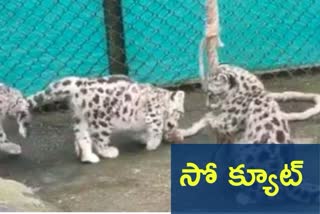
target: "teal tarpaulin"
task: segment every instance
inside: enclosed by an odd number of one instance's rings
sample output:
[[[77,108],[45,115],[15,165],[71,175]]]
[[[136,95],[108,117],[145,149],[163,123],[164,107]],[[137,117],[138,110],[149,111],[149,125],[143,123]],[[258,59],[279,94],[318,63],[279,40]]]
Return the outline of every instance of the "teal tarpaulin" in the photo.
[[[0,2],[0,81],[19,88],[29,94],[41,89],[52,80],[68,75],[93,76],[108,74],[108,62],[106,36],[103,14],[103,0],[62,1],[44,0],[18,0],[14,1],[4,0]],[[291,68],[303,66],[312,66],[320,64],[320,15],[320,1],[308,0],[301,1],[291,0],[232,0],[219,0],[221,31],[221,37],[225,46],[219,50],[220,61],[245,67],[254,72],[264,72],[281,68]],[[205,0],[122,0],[122,6],[125,42],[128,68],[130,76],[139,81],[160,84],[174,84],[198,77],[198,46],[204,30],[205,8]]]
[[[80,1],[66,0],[62,1],[44,0],[17,0],[13,1],[5,0],[0,2],[0,81],[16,87],[22,90],[27,94],[40,90],[51,81],[63,76],[74,75],[79,75],[83,76],[92,75],[98,75],[107,72],[107,61],[104,23],[102,5],[102,1],[98,1],[84,0]]]

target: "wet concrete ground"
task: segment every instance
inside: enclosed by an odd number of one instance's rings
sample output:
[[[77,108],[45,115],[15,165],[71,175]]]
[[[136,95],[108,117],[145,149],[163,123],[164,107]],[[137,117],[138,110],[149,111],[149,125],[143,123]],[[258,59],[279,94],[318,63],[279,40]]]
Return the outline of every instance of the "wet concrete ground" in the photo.
[[[73,146],[73,136],[70,115],[66,112],[53,112],[49,113],[34,114],[33,133],[26,141],[18,136],[15,124],[10,122],[6,127],[10,139],[21,144],[23,148],[23,155],[19,157],[9,157],[0,153],[0,176],[17,180],[35,188],[42,199],[56,207],[58,211],[170,211],[170,144],[163,144],[158,150],[151,152],[146,151],[143,145],[126,139],[115,139],[120,149],[120,156],[116,159],[106,159],[95,165],[81,164],[75,157]],[[276,78],[265,80],[266,87],[272,91],[294,90],[307,92],[320,93],[320,74],[309,75],[281,78]],[[306,143],[315,143],[320,142],[320,115],[307,121],[291,123],[292,135],[297,142]],[[182,127],[187,127],[194,121],[198,120],[206,111],[204,104],[204,97],[200,90],[193,90],[187,94],[186,108],[187,112],[181,124]],[[186,143],[215,143],[215,135],[207,129],[197,135],[186,140]],[[309,105],[304,103],[286,103],[283,108],[287,111],[300,111]]]

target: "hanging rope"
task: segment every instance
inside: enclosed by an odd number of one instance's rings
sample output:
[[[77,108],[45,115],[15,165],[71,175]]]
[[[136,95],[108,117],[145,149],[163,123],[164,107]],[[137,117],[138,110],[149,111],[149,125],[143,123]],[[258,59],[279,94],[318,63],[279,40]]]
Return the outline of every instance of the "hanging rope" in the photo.
[[[218,7],[217,0],[207,0],[206,7],[207,14],[206,17],[206,28],[205,37],[201,41],[199,47],[199,73],[201,78],[203,91],[207,91],[208,79],[208,75],[216,71],[219,64],[218,56],[217,52],[217,48],[222,46],[222,43],[219,38],[219,20]],[[203,56],[205,48],[207,51],[208,66],[208,70],[206,73],[204,67]]]

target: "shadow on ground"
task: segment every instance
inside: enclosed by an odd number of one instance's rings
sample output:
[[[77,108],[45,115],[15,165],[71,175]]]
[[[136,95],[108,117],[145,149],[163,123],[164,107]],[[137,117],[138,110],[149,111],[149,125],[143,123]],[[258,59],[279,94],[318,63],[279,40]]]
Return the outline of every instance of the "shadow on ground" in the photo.
[[[126,140],[120,139],[115,140],[120,148],[120,156],[116,159],[103,160],[97,165],[81,164],[75,157],[73,146],[73,135],[71,127],[71,119],[68,112],[34,114],[33,132],[30,138],[23,140],[17,134],[15,124],[9,123],[6,128],[11,140],[21,144],[23,148],[23,155],[19,157],[9,157],[0,153],[0,177],[14,179],[26,184],[37,190],[38,194],[43,200],[52,204],[61,211],[170,211],[170,144],[163,144],[158,150],[151,152],[146,151],[143,145]],[[307,92],[320,93],[320,74],[286,78],[276,78],[265,81],[266,87],[272,91],[294,90]],[[320,117],[316,117],[304,122],[291,123],[293,139],[300,143],[314,143],[319,142]],[[182,122],[182,127],[187,127],[202,116],[207,111],[204,107],[204,97],[200,90],[188,92],[186,104],[187,113]],[[207,128],[198,135],[186,140],[186,143],[215,143],[215,135]],[[288,103],[283,107],[287,111],[300,111],[307,107],[308,103]]]

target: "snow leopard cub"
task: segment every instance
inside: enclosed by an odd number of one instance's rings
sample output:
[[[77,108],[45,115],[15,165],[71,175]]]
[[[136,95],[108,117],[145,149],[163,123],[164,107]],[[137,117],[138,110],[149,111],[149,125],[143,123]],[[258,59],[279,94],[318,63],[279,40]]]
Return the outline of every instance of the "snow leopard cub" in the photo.
[[[210,105],[211,109],[220,111],[218,115],[211,112],[207,114],[199,121],[195,123],[190,128],[180,131],[184,137],[190,136],[195,134],[208,125],[217,130],[218,132],[228,136],[232,136],[236,133],[243,130],[244,132],[240,141],[249,144],[287,144],[291,143],[290,136],[290,128],[287,120],[283,115],[279,105],[268,93],[261,82],[257,77],[246,70],[239,67],[228,65],[219,65],[217,73],[212,75],[209,80],[208,93],[218,101]],[[235,144],[240,142],[231,142]]]
[[[28,134],[28,130],[31,120],[31,116],[29,110],[29,104],[23,96],[21,92],[16,89],[9,87],[2,83],[0,83],[0,151],[10,154],[16,155],[21,153],[21,147],[17,144],[13,143],[8,140],[5,132],[3,128],[3,122],[7,117],[11,117],[16,118],[19,128],[19,133],[25,138]]]
[[[287,119],[282,112],[279,105],[266,89],[257,76],[242,68],[230,65],[219,65],[217,72],[209,76],[208,93],[216,102],[210,105],[212,112],[205,115],[199,121],[194,123],[190,128],[178,130],[183,137],[187,137],[197,133],[207,125],[221,133],[235,139],[230,143],[237,144],[277,144],[264,147],[260,145],[248,145],[240,147],[228,147],[227,152],[219,151],[219,156],[230,157],[236,157],[233,163],[245,163],[247,169],[254,168],[260,165],[268,166],[268,170],[275,172],[281,168],[289,160],[294,157],[286,157],[286,144],[292,144],[290,136],[290,128]],[[290,189],[283,190],[283,195],[281,200],[285,198],[301,203],[313,203],[319,201],[320,189],[318,185],[304,182],[301,186]],[[239,186],[234,195],[237,202],[243,205],[250,204],[254,204],[261,200],[266,200],[265,196],[261,194],[261,187],[255,185],[245,190]],[[240,132],[241,139],[237,140],[233,135]],[[290,154],[294,156],[293,150]]]
[[[75,147],[76,154],[80,158],[82,162],[96,163],[100,160],[93,150],[100,156],[104,158],[114,158],[118,156],[119,152],[117,148],[110,145],[110,137],[112,133],[128,131],[133,132],[145,143],[147,150],[154,150],[159,146],[163,138],[167,138],[170,133],[178,128],[178,122],[184,111],[184,101],[185,93],[182,91],[173,92],[153,86],[149,84],[140,84],[133,81],[126,76],[120,75],[115,75],[107,77],[95,78],[67,77],[52,83],[44,90],[27,98],[33,108],[50,102],[59,101],[66,99],[70,104],[73,111],[74,119]]]

